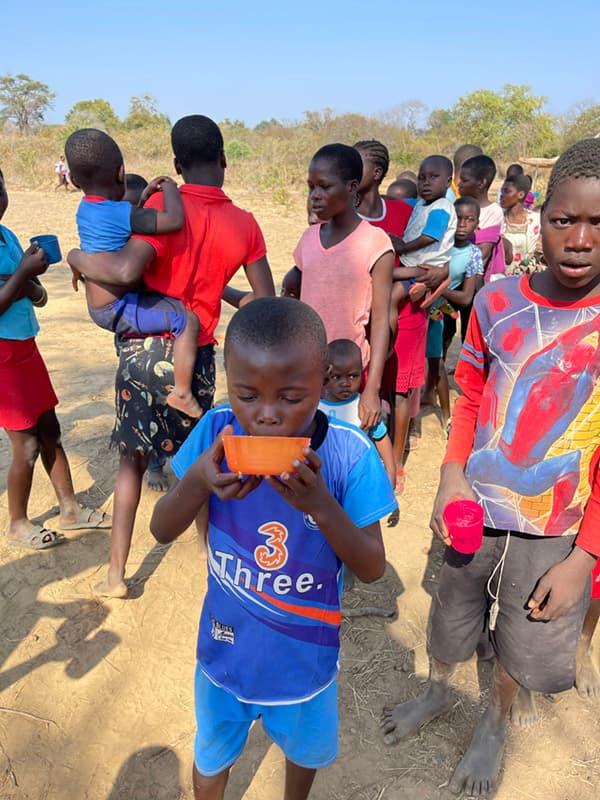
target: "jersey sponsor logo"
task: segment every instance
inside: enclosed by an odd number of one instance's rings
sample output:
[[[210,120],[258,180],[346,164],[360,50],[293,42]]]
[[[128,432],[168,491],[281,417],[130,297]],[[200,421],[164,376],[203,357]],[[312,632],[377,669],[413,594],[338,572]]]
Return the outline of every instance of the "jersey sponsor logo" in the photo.
[[[261,525],[257,532],[267,537],[265,543],[257,546],[254,551],[254,557],[258,566],[267,570],[273,569],[274,570],[282,568],[287,562],[289,553],[285,543],[288,537],[288,529],[282,523],[275,521],[271,521]]]
[[[214,640],[231,644],[235,644],[235,638],[234,627],[226,625],[220,622],[211,616],[211,635]]]
[[[317,524],[313,518],[310,514],[305,513],[303,516],[303,520],[306,527],[312,530],[320,530]]]

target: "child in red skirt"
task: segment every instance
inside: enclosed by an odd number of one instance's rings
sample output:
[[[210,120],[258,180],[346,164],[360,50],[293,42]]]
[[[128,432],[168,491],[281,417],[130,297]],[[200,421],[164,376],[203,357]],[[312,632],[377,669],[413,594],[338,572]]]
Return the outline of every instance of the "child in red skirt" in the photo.
[[[7,487],[9,518],[7,537],[10,544],[30,549],[46,549],[64,541],[64,535],[29,521],[27,511],[35,463],[39,454],[57,495],[60,512],[58,526],[67,530],[111,527],[111,517],[103,512],[81,507],[75,499],[69,465],[60,440],[60,429],[54,408],[58,402],[45,365],[35,343],[35,336],[40,329],[32,306],[44,306],[48,295],[36,277],[47,270],[48,263],[45,251],[34,244],[24,253],[15,235],[6,226],[0,225],[0,386],[0,426],[6,430],[12,449],[12,460],[8,470]],[[0,170],[0,220],[7,209],[8,199],[3,175]]]

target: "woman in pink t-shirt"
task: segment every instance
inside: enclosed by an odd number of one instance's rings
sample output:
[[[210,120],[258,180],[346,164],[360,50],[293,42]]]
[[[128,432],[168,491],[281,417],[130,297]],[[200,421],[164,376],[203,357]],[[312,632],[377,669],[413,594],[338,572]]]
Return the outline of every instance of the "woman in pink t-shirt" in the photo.
[[[295,263],[302,273],[300,298],[318,312],[324,322],[329,342],[340,338],[351,339],[359,346],[368,375],[359,406],[362,428],[367,429],[375,425],[381,415],[379,393],[389,340],[389,311],[394,255],[390,239],[384,231],[374,227],[359,217],[356,211],[356,194],[362,175],[362,159],[354,148],[341,144],[330,144],[320,149],[310,162],[308,179],[309,193],[309,210],[317,214],[322,223],[310,226],[303,234],[294,252]],[[369,341],[366,335],[366,325],[371,320]]]

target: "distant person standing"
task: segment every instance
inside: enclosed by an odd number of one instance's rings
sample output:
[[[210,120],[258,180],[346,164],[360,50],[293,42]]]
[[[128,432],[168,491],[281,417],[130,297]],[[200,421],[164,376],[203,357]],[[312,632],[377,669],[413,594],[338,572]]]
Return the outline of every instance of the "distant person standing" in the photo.
[[[59,159],[54,166],[54,170],[58,180],[55,190],[64,186],[66,192],[68,191],[69,181],[68,166],[64,155],[61,155]]]

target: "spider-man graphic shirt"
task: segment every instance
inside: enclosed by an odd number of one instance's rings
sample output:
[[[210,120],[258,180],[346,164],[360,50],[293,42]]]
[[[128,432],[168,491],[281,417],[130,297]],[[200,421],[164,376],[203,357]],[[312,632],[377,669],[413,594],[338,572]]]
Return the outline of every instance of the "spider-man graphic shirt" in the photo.
[[[244,499],[224,502],[212,494],[209,502],[208,559],[208,583],[199,626],[197,658],[205,674],[217,685],[226,689],[242,701],[263,704],[281,704],[305,701],[327,687],[336,676],[338,666],[342,564],[312,518],[291,507],[264,481]],[[364,528],[397,508],[393,490],[375,447],[359,429],[347,423],[329,420],[317,411],[317,429],[311,444],[322,460],[321,472],[327,488],[357,527]],[[225,425],[233,425],[235,435],[244,435],[229,405],[214,408],[200,420],[171,463],[175,473],[180,479],[203,451],[210,447]]]
[[[462,391],[454,411],[452,429],[445,461],[466,464],[466,476],[485,512],[485,525],[496,529],[551,536],[580,533],[576,543],[596,556],[600,553],[600,526],[598,472],[600,429],[600,298],[596,297],[575,303],[551,302],[532,290],[529,275],[493,281],[478,293],[457,368],[455,378]]]

